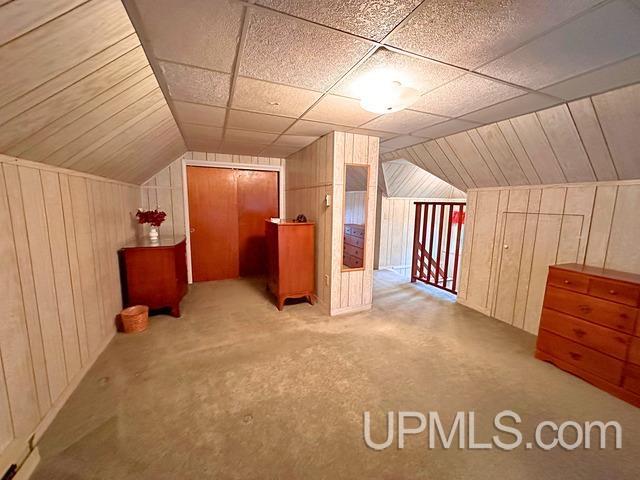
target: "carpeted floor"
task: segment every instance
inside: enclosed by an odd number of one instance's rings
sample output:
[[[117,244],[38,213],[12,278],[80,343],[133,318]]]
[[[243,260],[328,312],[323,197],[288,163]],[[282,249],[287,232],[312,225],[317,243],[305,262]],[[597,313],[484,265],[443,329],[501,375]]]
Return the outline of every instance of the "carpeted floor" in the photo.
[[[81,383],[40,443],[41,463],[33,478],[38,480],[113,479],[509,479],[640,479],[640,411],[576,378],[533,358],[535,337],[454,303],[449,295],[420,285],[407,284],[391,272],[376,272],[373,311],[333,318],[323,315],[319,307],[300,303],[276,311],[259,278],[194,284],[183,303],[183,318],[153,317],[150,331],[134,335],[118,335]],[[447,425],[457,411],[476,412],[476,441],[488,442],[497,432],[493,426],[494,414],[506,409],[519,413],[525,442],[532,438],[535,426],[542,420],[565,421],[616,420],[623,426],[623,449],[614,451],[612,443],[604,450],[527,449],[523,446],[512,451],[427,448],[428,432],[407,437],[404,449],[397,449],[397,441],[384,451],[368,449],[363,438],[363,411],[371,411],[373,440],[381,443],[386,435],[385,414],[389,411],[437,412]],[[514,438],[504,433],[502,438],[510,443]]]

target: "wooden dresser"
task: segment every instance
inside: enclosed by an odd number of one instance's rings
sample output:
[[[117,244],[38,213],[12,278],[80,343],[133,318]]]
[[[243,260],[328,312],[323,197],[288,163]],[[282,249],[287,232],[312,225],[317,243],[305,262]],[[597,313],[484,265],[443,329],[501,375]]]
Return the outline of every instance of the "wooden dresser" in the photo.
[[[575,264],[550,266],[536,350],[536,357],[549,362],[636,406],[640,406],[640,275],[636,275]]]
[[[122,248],[119,252],[119,256],[123,301],[125,307],[135,305],[147,305],[151,310],[170,307],[172,316],[180,317],[180,302],[187,291],[186,244],[184,236],[174,237],[160,237],[158,242],[152,243],[147,239],[141,239]]]
[[[354,224],[344,224],[343,251],[343,264],[350,268],[363,268],[365,232],[364,225]]]
[[[286,298],[296,298],[305,297],[310,303],[314,304],[315,280],[315,242],[314,223],[275,222],[267,220],[266,225],[267,259],[267,288],[276,296],[278,309],[282,310]]]

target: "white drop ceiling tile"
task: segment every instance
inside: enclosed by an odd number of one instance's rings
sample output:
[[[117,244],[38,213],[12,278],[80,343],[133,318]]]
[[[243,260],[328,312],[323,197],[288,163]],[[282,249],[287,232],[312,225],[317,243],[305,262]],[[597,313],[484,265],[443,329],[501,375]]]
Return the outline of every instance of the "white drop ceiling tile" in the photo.
[[[607,4],[535,40],[513,52],[498,59],[479,69],[482,73],[534,89],[540,89],[569,78],[640,53],[640,10],[623,0]]]
[[[380,144],[381,148],[393,150],[403,148],[425,142],[427,140],[424,138],[420,138],[412,136],[405,135],[401,135],[385,141]]]
[[[286,146],[302,148],[312,143],[320,137],[316,136],[289,135],[281,135],[278,139],[274,144],[280,146]]]
[[[295,146],[271,145],[260,152],[261,157],[262,156],[280,158],[285,158],[301,149]]]
[[[185,142],[187,147],[189,151],[209,152],[213,152],[217,151],[220,144],[220,140],[206,140],[198,138],[193,138],[185,135]]]
[[[216,150],[216,153],[226,153],[240,155],[247,155],[258,156],[261,151],[265,149],[266,145],[256,144],[250,144],[242,142],[238,142],[222,141]]]
[[[474,128],[479,124],[466,121],[454,119],[417,131],[413,133],[416,136],[423,136],[426,138],[437,138],[445,136]]]
[[[220,106],[226,106],[228,99],[230,84],[230,75],[188,66],[171,63],[159,62],[161,71],[164,76],[169,90],[169,94],[173,99]]]
[[[258,4],[264,5],[276,10],[374,40],[380,40],[388,33],[422,1],[420,0],[408,0],[404,1],[390,0],[285,0],[258,0]]]
[[[234,108],[284,116],[297,117],[301,115],[320,98],[321,93],[244,77],[237,77],[232,104]]]
[[[472,74],[467,74],[422,96],[411,108],[415,110],[452,117],[457,117],[465,114],[524,94],[523,90],[516,88]]]
[[[412,132],[447,120],[447,118],[411,110],[401,110],[401,111],[385,114],[363,125],[363,128],[367,128],[401,134],[408,134]]]
[[[618,63],[601,68],[558,83],[543,89],[541,91],[567,100],[571,100],[591,95],[600,93],[634,83],[640,80],[640,55]]]
[[[203,67],[231,74],[241,27],[243,6],[239,3],[226,0],[190,0],[186,1],[164,0],[135,0],[135,5],[138,9],[142,25],[142,30],[156,58]]]
[[[485,124],[495,122],[552,106],[562,102],[562,100],[553,98],[549,96],[535,93],[530,93],[487,107],[460,117],[461,120],[466,120]]]
[[[351,129],[348,127],[332,124],[305,120],[299,120],[285,133],[294,135],[313,136],[322,136],[333,131],[345,131]]]
[[[253,131],[231,129],[227,128],[224,137],[224,142],[244,142],[265,145],[272,143],[278,136],[277,134]]]
[[[337,94],[354,98],[361,98],[363,88],[377,81],[398,81],[403,85],[417,89],[420,93],[424,93],[466,73],[463,70],[428,60],[401,54],[382,48],[377,51],[359,67],[342,80],[332,91]]]
[[[380,115],[369,112],[361,108],[358,100],[334,95],[325,95],[304,117],[305,119],[337,124],[354,127],[358,127]]]
[[[379,150],[381,154],[383,154],[381,153],[387,154],[397,149],[393,147],[386,147],[381,144],[380,143]]]
[[[223,126],[226,113],[226,109],[221,107],[217,107],[206,105],[174,101],[173,105],[176,116],[179,123],[191,123],[219,127]]]
[[[252,9],[250,21],[240,65],[240,74],[246,76],[313,90],[324,91],[343,75],[364,56],[371,47],[370,43],[327,28],[293,19],[280,14],[259,9]]]
[[[247,130],[254,130],[263,132],[280,134],[295,122],[294,118],[283,117],[244,111],[234,110],[230,110],[227,126],[229,128]]]
[[[543,0],[473,1],[446,0],[425,1],[408,22],[390,36],[389,44],[410,51],[466,68],[474,68],[498,57],[540,34],[597,4],[602,0],[575,0],[571,1]]]
[[[364,128],[355,128],[350,130],[347,132],[370,136],[379,137],[381,141],[388,140],[392,138],[397,137],[396,133],[370,129]]]
[[[195,124],[183,123],[180,125],[182,133],[186,136],[193,138],[197,138],[211,140],[219,140],[222,138],[223,130],[222,128],[203,125]]]

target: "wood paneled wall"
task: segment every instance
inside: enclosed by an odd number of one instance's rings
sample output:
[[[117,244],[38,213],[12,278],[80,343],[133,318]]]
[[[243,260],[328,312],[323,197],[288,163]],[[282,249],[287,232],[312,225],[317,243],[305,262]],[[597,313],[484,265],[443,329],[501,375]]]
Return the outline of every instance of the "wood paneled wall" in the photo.
[[[413,239],[415,223],[415,202],[434,201],[442,201],[442,198],[391,198],[381,195],[378,213],[378,221],[380,225],[379,238],[376,243],[378,250],[378,259],[375,268],[392,270],[408,280],[411,276],[411,268]],[[465,201],[465,195],[455,200]]]
[[[622,182],[606,182],[572,185],[469,190],[467,200],[468,210],[463,255],[459,302],[505,322],[532,333],[537,333],[543,298],[548,265],[572,262],[640,274],[640,250],[637,243],[640,236],[640,216],[637,209],[640,204],[640,181]]]
[[[302,212],[310,220],[316,222],[316,285],[318,300],[332,315],[371,308],[372,297],[377,183],[379,138],[341,132],[332,132],[287,158],[286,177],[287,193],[286,197],[287,217],[293,217]],[[345,165],[350,163],[369,165],[365,244],[365,269],[342,272],[342,255],[343,225],[345,204],[344,185]],[[327,194],[331,196],[331,206],[326,208],[325,199]]]
[[[185,235],[185,218],[182,159],[219,163],[235,163],[245,165],[285,165],[285,159],[279,158],[262,157],[202,152],[187,152],[175,160],[168,166],[146,181],[142,187],[139,207],[145,209],[153,209],[157,207],[167,213],[166,221],[160,228],[160,233],[164,235]]]
[[[407,159],[463,191],[473,188],[624,180],[640,179],[640,163],[637,158],[640,147],[640,135],[636,134],[640,119],[640,83],[623,88],[565,103],[560,105],[394,151],[383,155],[383,160]]]
[[[0,153],[135,183],[139,183],[168,164],[172,159],[186,151],[183,139],[146,57],[137,35],[120,0],[27,0],[0,2],[0,54],[3,70],[0,80]]]
[[[326,206],[325,201],[326,194],[333,198],[333,135],[329,134],[319,139],[310,145],[288,157],[286,161],[286,192],[285,201],[287,218],[294,218],[300,214],[304,214],[309,221],[315,222],[316,293],[318,302],[328,311],[331,304],[331,261],[332,257],[331,236],[333,208]]]
[[[0,290],[2,294],[0,311],[0,472],[4,470],[26,446],[29,438],[35,431],[37,436],[48,425],[71,392],[115,333],[115,315],[122,309],[117,250],[137,233],[134,215],[140,196],[139,187],[0,155]]]
[[[380,183],[384,185],[384,191],[388,197],[415,198],[464,198],[466,194],[420,167],[406,160],[392,160],[382,162],[383,178],[380,179]]]
[[[331,136],[333,141],[333,181],[334,191],[333,200],[332,237],[331,309],[331,315],[367,309],[371,307],[373,286],[373,268],[375,252],[376,213],[377,187],[378,182],[379,138],[356,134],[340,132],[333,132]],[[342,271],[342,255],[344,210],[345,164],[360,164],[369,166],[365,239],[365,257],[363,270]]]

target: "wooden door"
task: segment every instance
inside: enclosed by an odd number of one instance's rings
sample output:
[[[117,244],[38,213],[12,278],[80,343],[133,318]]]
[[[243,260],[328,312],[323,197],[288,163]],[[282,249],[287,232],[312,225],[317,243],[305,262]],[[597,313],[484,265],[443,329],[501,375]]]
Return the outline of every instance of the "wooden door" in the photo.
[[[240,276],[246,276],[257,275],[266,273],[266,250],[265,219],[279,216],[279,203],[278,172],[272,171],[239,170],[237,175],[238,234],[239,270]]]
[[[239,276],[238,251],[238,216],[236,171],[232,169],[188,166],[187,175],[191,245],[192,272],[194,282],[234,278]]]

